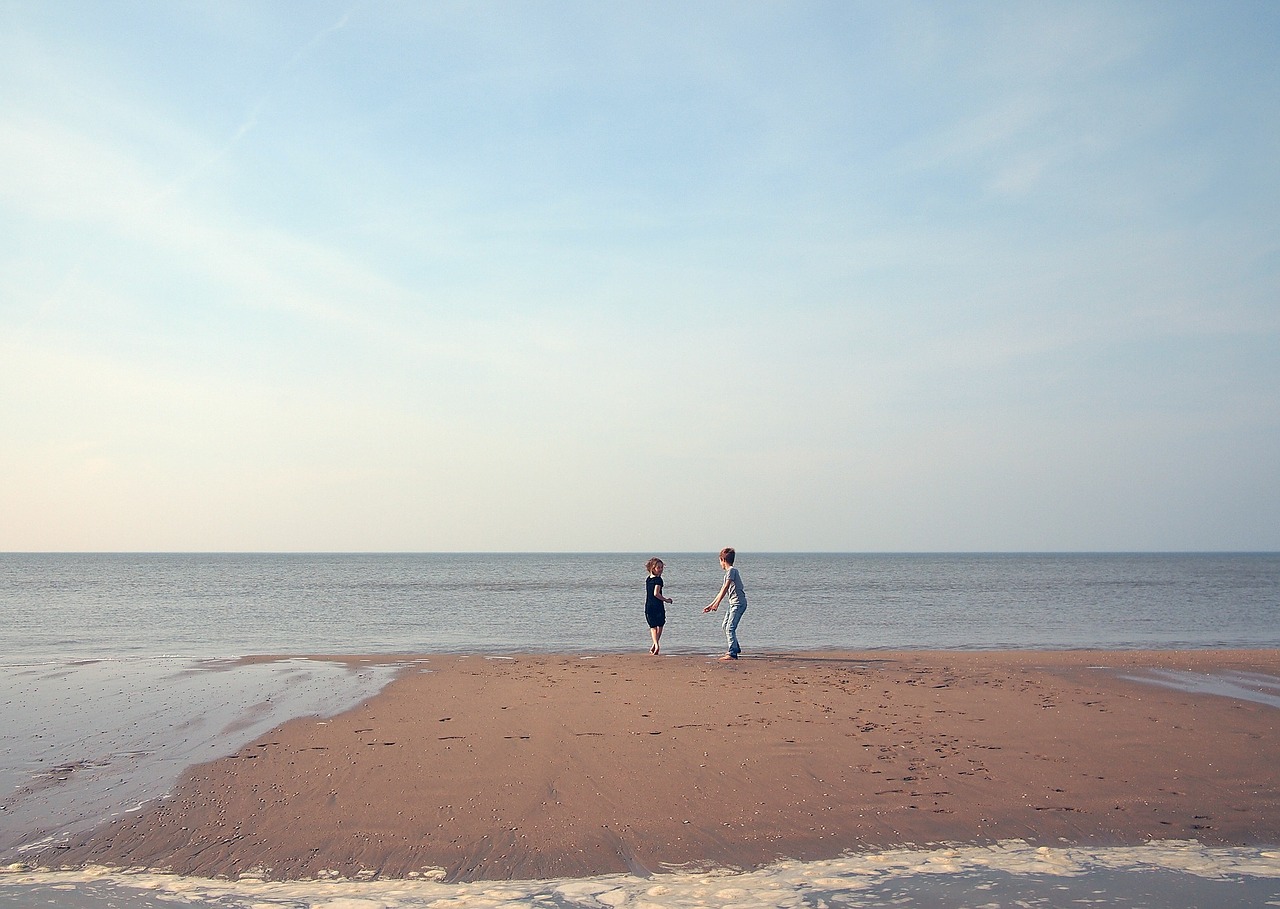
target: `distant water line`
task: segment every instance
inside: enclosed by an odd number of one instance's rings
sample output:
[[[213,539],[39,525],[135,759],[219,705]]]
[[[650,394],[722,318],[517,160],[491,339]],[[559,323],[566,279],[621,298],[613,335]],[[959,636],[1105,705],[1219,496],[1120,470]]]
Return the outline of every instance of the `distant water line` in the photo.
[[[171,655],[211,658],[261,653],[610,652],[648,648],[643,612],[645,553],[606,554],[0,554],[0,651],[5,662]],[[747,650],[880,649],[992,649],[1280,647],[1280,554],[740,554],[750,604],[739,634]],[[721,574],[713,553],[658,553],[666,561],[666,593],[674,598],[663,643],[672,652],[712,652],[721,645],[717,618],[700,612],[718,588]]]

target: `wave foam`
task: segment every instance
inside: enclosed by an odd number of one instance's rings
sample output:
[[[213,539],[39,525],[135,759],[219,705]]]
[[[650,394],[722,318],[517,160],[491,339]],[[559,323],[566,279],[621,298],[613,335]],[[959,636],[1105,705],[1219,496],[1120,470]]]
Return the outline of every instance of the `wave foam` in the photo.
[[[1193,841],[1165,841],[1130,847],[1034,847],[1016,840],[989,846],[963,846],[925,850],[902,849],[815,862],[783,862],[753,872],[709,871],[696,872],[670,871],[645,879],[623,874],[564,880],[442,883],[428,869],[415,880],[329,880],[270,882],[248,875],[236,881],[202,879],[142,871],[90,868],[75,872],[49,872],[11,865],[0,877],[0,892],[56,888],[63,891],[91,885],[149,893],[174,904],[242,909],[492,909],[499,907],[563,907],[567,909],[690,909],[713,906],[747,909],[791,909],[833,902],[850,906],[863,905],[868,892],[896,880],[1005,874],[1020,878],[1057,880],[1140,871],[1162,871],[1216,882],[1253,878],[1280,881],[1280,850],[1239,847],[1208,847]]]

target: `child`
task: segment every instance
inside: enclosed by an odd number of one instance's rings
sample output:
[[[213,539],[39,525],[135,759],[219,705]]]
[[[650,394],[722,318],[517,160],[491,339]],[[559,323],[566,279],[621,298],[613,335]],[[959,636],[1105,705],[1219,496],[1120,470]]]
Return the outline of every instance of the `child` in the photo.
[[[726,573],[721,589],[713,601],[704,609],[704,613],[716,611],[724,597],[728,597],[728,609],[723,624],[726,634],[728,647],[727,652],[719,659],[722,661],[735,660],[739,658],[740,648],[736,633],[736,629],[747,606],[745,592],[739,572],[733,565],[736,555],[734,548],[725,548],[720,551],[720,566]]]
[[[663,583],[662,574],[665,564],[656,557],[651,559],[645,564],[650,576],[646,580],[645,616],[650,629],[653,642],[650,653],[658,656],[660,648],[660,640],[665,622],[665,604],[672,603],[673,599],[662,596]]]

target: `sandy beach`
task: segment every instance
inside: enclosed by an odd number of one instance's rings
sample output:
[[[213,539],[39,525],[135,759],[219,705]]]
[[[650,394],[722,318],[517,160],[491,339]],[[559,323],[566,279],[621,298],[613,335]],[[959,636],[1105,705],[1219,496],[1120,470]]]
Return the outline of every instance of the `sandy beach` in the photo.
[[[280,879],[435,876],[450,880],[524,879],[709,867],[754,868],[785,858],[812,860],[889,846],[1022,840],[1035,844],[1137,845],[1152,840],[1190,840],[1223,845],[1280,844],[1280,736],[1275,703],[1218,694],[1216,680],[1280,676],[1280,651],[774,653],[723,664],[698,655],[425,656],[373,698],[336,717],[293,719],[225,758],[189,769],[169,798],[29,859],[44,867],[144,867],[204,876],[255,874]]]

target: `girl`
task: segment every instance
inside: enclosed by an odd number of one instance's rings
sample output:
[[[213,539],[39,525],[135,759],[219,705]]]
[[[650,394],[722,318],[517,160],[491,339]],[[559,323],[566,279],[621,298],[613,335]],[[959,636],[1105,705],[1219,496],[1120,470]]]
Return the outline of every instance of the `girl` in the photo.
[[[653,642],[650,652],[653,655],[658,655],[660,648],[659,644],[665,622],[665,604],[672,603],[673,599],[663,596],[663,587],[662,572],[665,564],[656,557],[651,559],[645,564],[649,574],[646,583],[645,617],[650,629]]]

